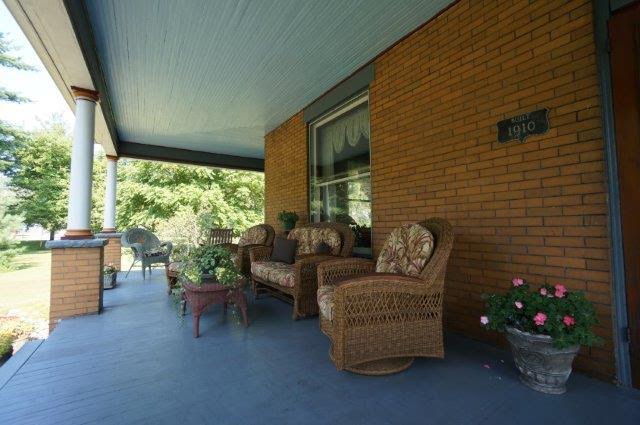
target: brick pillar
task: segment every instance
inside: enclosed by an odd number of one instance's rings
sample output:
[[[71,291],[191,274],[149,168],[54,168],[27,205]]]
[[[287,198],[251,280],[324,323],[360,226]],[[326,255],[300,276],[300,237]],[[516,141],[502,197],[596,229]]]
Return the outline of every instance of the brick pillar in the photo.
[[[95,235],[96,238],[105,239],[109,240],[107,244],[104,249],[104,264],[113,264],[119,272],[121,269],[121,241],[122,233],[103,232]]]
[[[104,247],[107,243],[107,239],[82,239],[80,240],[71,240],[51,241],[47,242],[46,247],[52,249],[50,301],[49,328],[51,332],[61,319],[81,315],[99,313],[102,308],[102,269],[104,261]]]

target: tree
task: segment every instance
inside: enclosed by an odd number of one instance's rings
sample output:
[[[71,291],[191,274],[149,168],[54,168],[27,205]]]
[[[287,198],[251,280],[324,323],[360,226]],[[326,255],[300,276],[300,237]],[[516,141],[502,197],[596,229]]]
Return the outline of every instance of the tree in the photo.
[[[19,57],[12,55],[11,53],[14,49],[10,41],[6,39],[4,33],[0,32],[0,67],[14,68],[14,69],[31,71],[36,70],[36,68],[26,63]],[[3,87],[0,87],[0,100],[12,102],[26,102],[30,100],[12,91],[8,90]]]
[[[157,230],[168,238],[177,238],[179,233],[192,233],[194,228],[201,230],[211,227],[232,227],[238,233],[250,226],[264,221],[264,182],[262,173],[225,170],[203,167],[179,165],[153,162],[124,160],[120,163],[117,217],[118,225],[122,229],[138,226],[143,226],[152,230]],[[189,234],[180,238],[191,241],[200,235]]]
[[[66,223],[70,160],[70,139],[61,123],[53,123],[46,128],[22,140],[15,149],[15,161],[10,174],[11,179],[10,186],[15,191],[17,199],[15,209],[23,214],[24,222],[29,226],[38,224],[50,231],[51,240],[56,231],[63,229]]]

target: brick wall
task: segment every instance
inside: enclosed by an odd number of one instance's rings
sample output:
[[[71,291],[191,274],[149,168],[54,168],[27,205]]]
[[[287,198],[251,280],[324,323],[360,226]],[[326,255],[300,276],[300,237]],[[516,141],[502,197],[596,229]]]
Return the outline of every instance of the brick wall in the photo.
[[[477,320],[482,310],[481,293],[506,289],[514,274],[536,283],[562,283],[571,289],[583,290],[596,305],[601,325],[596,330],[604,339],[604,346],[582,350],[575,366],[608,380],[614,375],[605,176],[591,2],[587,0],[563,1],[506,1],[486,2],[461,0],[375,60],[375,79],[370,87],[372,181],[374,253],[378,252],[388,233],[399,224],[437,215],[449,219],[455,228],[456,240],[448,271],[445,307],[447,327],[479,339],[498,341],[498,337],[481,329]],[[303,127],[298,114],[279,129],[267,136],[265,148],[266,166],[267,218],[285,202],[306,200],[307,184],[287,186],[290,174],[306,172],[306,138]],[[523,143],[496,143],[496,121],[544,107],[550,108],[550,130],[546,135],[530,137]],[[275,144],[279,155],[295,152],[295,159],[273,158]]]
[[[52,249],[51,270],[51,282],[49,326],[52,331],[59,319],[85,314],[98,313],[102,306],[102,266],[104,258],[104,251],[102,246],[95,248],[68,248]]]
[[[307,128],[303,118],[302,113],[298,113],[269,134],[265,138],[265,222],[273,226],[277,232],[283,229],[277,219],[278,212],[285,210],[298,212],[301,224],[308,221],[309,210],[308,199],[308,167],[307,144]]]
[[[111,238],[108,238],[109,242],[104,248],[104,264],[113,264],[119,272],[121,269],[121,258],[122,254],[121,249],[121,241],[120,237],[115,237]]]

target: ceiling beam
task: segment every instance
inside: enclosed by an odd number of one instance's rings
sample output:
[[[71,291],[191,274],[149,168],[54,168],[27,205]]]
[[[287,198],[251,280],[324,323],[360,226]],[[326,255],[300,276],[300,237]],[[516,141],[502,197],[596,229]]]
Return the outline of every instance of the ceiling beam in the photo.
[[[115,123],[115,116],[113,112],[112,105],[103,71],[97,53],[91,27],[85,5],[83,0],[64,0],[64,4],[75,33],[91,78],[95,88],[99,92],[100,98],[100,104],[110,137],[115,148],[118,154],[119,148],[119,140]]]
[[[122,141],[119,142],[119,155],[122,157],[188,164],[233,169],[264,172],[264,160],[260,158],[245,157],[205,152],[154,145]]]

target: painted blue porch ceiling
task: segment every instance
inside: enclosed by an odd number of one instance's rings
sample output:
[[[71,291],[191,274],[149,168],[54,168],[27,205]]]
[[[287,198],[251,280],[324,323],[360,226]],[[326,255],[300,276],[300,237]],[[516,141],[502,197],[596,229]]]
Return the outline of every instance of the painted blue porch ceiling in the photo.
[[[264,135],[314,100],[412,30],[429,19],[448,4],[450,0],[278,0],[249,1],[225,0],[155,1],[87,0],[86,4],[94,34],[97,49],[113,106],[118,133],[121,140],[209,152],[261,158],[264,154]]]

